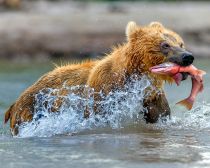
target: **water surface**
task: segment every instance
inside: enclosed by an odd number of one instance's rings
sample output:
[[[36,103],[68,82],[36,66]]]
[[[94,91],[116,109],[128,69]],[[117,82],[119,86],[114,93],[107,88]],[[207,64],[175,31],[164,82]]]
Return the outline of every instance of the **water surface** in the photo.
[[[197,66],[208,72],[205,78],[205,89],[203,93],[199,95],[196,104],[192,110],[188,111],[181,107],[175,105],[175,103],[188,96],[191,88],[191,84],[190,80],[185,82],[179,87],[174,85],[165,87],[167,95],[172,111],[172,118],[165,123],[151,124],[146,124],[143,122],[137,122],[131,119],[136,112],[128,109],[127,110],[130,115],[126,116],[122,108],[122,114],[128,118],[126,125],[113,125],[113,127],[102,127],[101,125],[97,128],[91,128],[87,130],[82,129],[73,135],[67,133],[71,125],[66,129],[61,129],[62,122],[57,122],[57,128],[52,126],[54,116],[50,118],[52,122],[46,123],[43,119],[44,127],[39,128],[48,128],[43,130],[40,129],[36,132],[31,132],[26,129],[22,137],[14,138],[10,136],[8,124],[0,126],[0,162],[2,168],[44,167],[49,166],[53,168],[60,167],[109,167],[123,167],[127,168],[132,167],[149,167],[147,168],[160,167],[170,168],[177,167],[210,167],[210,86],[210,73],[209,60],[196,61]],[[35,81],[45,72],[49,71],[53,66],[49,64],[40,64],[26,65],[10,64],[6,62],[2,62],[0,66],[0,120],[3,121],[3,115],[6,108],[18,97],[21,92]],[[113,111],[114,116],[122,116],[119,112],[119,107],[117,106],[118,110]],[[63,120],[63,122],[73,121],[65,112],[63,117],[69,117],[69,120]],[[130,101],[125,102],[132,104],[134,100],[133,97],[129,97]],[[116,118],[108,118],[115,124],[122,121],[115,122]],[[54,134],[63,132],[65,134],[53,135]],[[129,106],[122,105],[125,109]]]

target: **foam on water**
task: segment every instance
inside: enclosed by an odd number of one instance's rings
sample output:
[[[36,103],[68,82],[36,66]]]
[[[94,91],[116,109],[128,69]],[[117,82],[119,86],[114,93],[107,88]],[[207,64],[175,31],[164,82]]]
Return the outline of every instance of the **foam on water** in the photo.
[[[60,90],[54,89],[46,89],[39,92],[36,96],[35,113],[32,122],[21,124],[18,137],[31,137],[33,136],[46,137],[58,134],[69,134],[99,128],[110,127],[114,129],[119,129],[126,126],[126,124],[133,124],[144,123],[143,114],[138,112],[146,112],[143,106],[143,100],[146,95],[145,89],[149,87],[151,88],[151,82],[147,77],[143,77],[140,81],[134,77],[129,84],[126,85],[124,89],[112,92],[105,96],[101,93],[97,93],[104,99],[99,102],[95,102],[100,108],[99,114],[93,113],[94,103],[93,94],[94,96],[94,90],[86,86],[82,86],[68,87],[64,85],[62,89],[68,90],[68,96],[59,96]],[[208,122],[210,119],[210,104],[203,103],[195,105],[195,108],[190,111],[184,111],[180,109],[176,109],[172,108],[172,117],[165,122],[164,123],[160,122],[151,126],[157,129],[199,129],[210,128],[210,123]],[[54,101],[61,97],[63,103],[58,112],[56,113],[49,113],[54,105]],[[85,119],[84,116],[85,109],[88,107],[90,114],[89,118]],[[79,95],[75,93],[82,90],[85,95],[81,94]],[[152,88],[152,90],[156,89],[158,91],[156,88]],[[147,94],[151,94],[148,91]]]
[[[205,102],[201,102],[203,103],[197,103],[195,104],[193,109],[189,111],[184,110],[180,108],[176,109],[173,109],[172,115],[171,119],[166,122],[162,123],[159,122],[157,125],[158,127],[170,129],[189,129],[194,130],[209,129],[210,127],[210,104]]]

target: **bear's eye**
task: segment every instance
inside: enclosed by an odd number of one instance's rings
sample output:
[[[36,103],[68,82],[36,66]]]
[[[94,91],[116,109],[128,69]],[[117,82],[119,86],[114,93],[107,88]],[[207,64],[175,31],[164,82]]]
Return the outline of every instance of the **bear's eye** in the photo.
[[[181,42],[180,47],[183,48],[184,46],[183,42],[182,44]]]
[[[171,47],[168,43],[164,41],[164,42],[161,43],[160,47],[161,51],[164,55],[168,55],[168,54],[170,51]]]
[[[170,47],[171,46],[167,43],[165,42],[161,44],[162,49],[169,49]]]

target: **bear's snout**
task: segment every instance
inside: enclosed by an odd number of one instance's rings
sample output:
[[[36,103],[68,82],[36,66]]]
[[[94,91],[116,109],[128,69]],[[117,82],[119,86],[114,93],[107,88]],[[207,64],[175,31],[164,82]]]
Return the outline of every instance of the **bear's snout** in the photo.
[[[192,64],[194,60],[194,57],[191,52],[189,52],[185,50],[183,52],[183,50],[181,51],[177,51],[173,53],[173,56],[169,57],[168,60],[170,62],[175,63],[181,66],[188,66]]]
[[[194,55],[193,57],[192,53],[188,52],[186,52],[182,54],[182,58],[183,66],[188,66],[192,64],[194,60]]]

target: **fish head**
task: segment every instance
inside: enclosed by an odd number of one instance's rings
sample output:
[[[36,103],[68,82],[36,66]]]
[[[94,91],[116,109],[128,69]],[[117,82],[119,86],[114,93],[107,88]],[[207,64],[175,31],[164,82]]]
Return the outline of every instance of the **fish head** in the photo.
[[[177,73],[178,73],[179,69],[179,66],[177,64],[169,62],[165,62],[167,63],[164,63],[154,66],[150,68],[150,71],[157,74],[168,75],[172,76]]]

